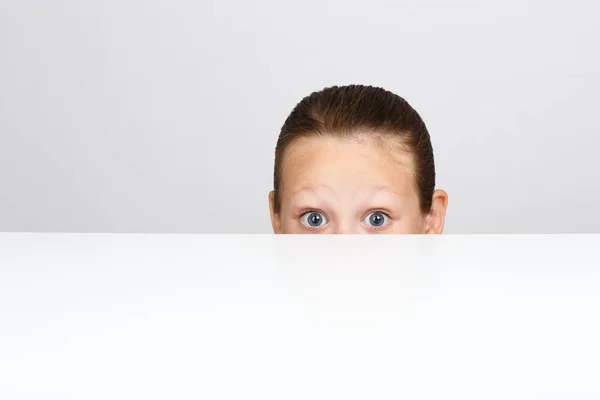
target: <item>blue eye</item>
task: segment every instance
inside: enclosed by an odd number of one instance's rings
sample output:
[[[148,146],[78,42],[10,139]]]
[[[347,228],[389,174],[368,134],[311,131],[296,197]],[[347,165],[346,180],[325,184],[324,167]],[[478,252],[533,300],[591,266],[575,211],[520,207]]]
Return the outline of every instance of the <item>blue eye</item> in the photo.
[[[377,211],[376,211],[367,215],[363,221],[363,223],[369,226],[374,227],[381,227],[388,224],[389,222],[389,218],[385,213]]]
[[[306,213],[301,216],[301,220],[304,225],[311,227],[319,227],[325,225],[328,221],[322,213],[316,211],[312,211]]]

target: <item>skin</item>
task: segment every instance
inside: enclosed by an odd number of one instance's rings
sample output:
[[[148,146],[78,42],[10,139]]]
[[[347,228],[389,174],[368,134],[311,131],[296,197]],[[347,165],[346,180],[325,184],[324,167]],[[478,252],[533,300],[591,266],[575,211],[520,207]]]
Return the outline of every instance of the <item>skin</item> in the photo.
[[[411,155],[388,138],[357,134],[349,137],[321,136],[312,136],[298,139],[290,144],[283,158],[279,213],[275,213],[273,205],[274,193],[269,194],[272,226],[275,233],[284,234],[441,234],[443,230],[448,197],[443,190],[436,190],[433,195],[431,211],[422,213],[413,174],[414,164]]]

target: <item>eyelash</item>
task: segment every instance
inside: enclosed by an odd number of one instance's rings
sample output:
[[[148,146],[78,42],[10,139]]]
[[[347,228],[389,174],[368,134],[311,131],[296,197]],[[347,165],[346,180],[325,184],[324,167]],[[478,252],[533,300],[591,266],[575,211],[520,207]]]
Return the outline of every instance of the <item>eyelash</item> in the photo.
[[[387,211],[380,209],[374,209],[365,213],[365,217],[370,214],[375,213],[380,213],[385,215],[389,218],[391,219],[390,213]]]
[[[327,215],[322,211],[317,209],[311,208],[306,208],[308,209],[304,209],[299,212],[296,217],[299,219],[300,218],[307,213],[316,212],[320,213],[327,217]]]
[[[385,215],[391,220],[393,220],[391,213],[382,209],[374,209],[366,212],[361,220],[365,218],[368,215],[372,213],[377,213],[375,212],[381,213]],[[308,208],[300,211],[296,217],[300,218],[307,213],[313,212],[317,212],[322,214],[326,217],[327,217],[326,213],[320,210],[313,208]]]

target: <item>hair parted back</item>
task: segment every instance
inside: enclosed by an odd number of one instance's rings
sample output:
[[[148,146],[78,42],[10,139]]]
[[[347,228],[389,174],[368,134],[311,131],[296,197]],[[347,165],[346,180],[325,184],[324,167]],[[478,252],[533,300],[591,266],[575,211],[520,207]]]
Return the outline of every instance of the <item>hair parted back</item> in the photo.
[[[425,123],[417,112],[401,97],[389,91],[378,87],[358,85],[334,86],[313,93],[301,100],[290,113],[281,129],[275,152],[274,185],[274,209],[277,214],[280,210],[280,193],[282,182],[282,165],[286,150],[293,141],[301,137],[330,135],[335,136],[349,136],[359,133],[367,136],[370,134],[385,135],[399,140],[411,154],[414,164],[415,185],[419,194],[421,211],[427,212],[431,209],[433,192],[435,188],[435,169],[432,144]]]

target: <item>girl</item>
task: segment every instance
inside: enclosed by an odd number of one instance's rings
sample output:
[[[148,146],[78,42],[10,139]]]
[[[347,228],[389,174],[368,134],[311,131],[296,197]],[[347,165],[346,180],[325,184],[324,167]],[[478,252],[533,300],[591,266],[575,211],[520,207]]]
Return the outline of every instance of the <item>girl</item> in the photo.
[[[272,226],[275,233],[423,233],[440,234],[443,230],[448,197],[444,191],[435,189],[435,173],[433,151],[426,125],[416,111],[402,98],[381,88],[358,85],[326,88],[303,99],[290,114],[281,129],[275,153],[274,189],[269,195]]]

